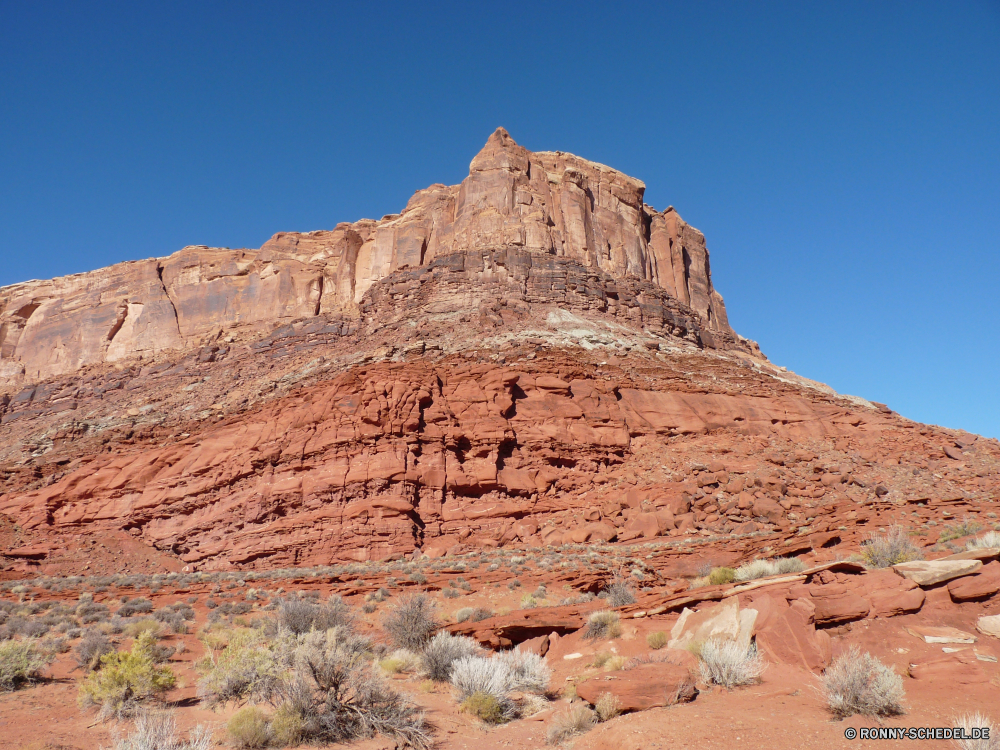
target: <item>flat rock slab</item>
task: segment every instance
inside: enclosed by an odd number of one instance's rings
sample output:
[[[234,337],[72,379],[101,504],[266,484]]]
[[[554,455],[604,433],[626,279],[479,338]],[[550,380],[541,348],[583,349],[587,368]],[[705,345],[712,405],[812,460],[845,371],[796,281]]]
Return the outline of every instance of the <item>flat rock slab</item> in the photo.
[[[977,630],[984,634],[1000,639],[1000,615],[995,615],[991,616],[983,616],[978,619],[977,624]]]
[[[913,581],[923,587],[930,586],[977,572],[983,565],[980,560],[938,560],[936,561],[915,561],[897,564],[892,567],[899,575]]]
[[[947,585],[952,600],[956,602],[987,599],[1000,591],[1000,563],[992,562],[975,574],[950,581]]]
[[[602,693],[610,693],[621,702],[621,710],[625,713],[672,705],[693,700],[697,693],[692,665],[665,662],[643,665],[630,670],[616,672],[586,680],[577,685],[577,695],[594,705]]]
[[[915,626],[906,627],[907,632],[923,640],[927,643],[975,643],[978,636],[947,626]]]
[[[940,559],[946,561],[957,560],[978,560],[985,561],[994,559],[1000,556],[1000,547],[995,547],[991,548],[982,548],[967,550]]]

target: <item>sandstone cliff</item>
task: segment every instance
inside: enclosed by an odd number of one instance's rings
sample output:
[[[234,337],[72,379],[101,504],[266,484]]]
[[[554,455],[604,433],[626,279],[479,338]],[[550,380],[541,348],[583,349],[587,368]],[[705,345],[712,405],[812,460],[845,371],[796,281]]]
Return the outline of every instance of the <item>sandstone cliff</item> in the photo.
[[[469,176],[458,186],[433,185],[416,193],[401,214],[337,225],[332,231],[277,234],[258,250],[188,247],[166,258],[124,263],[92,272],[44,281],[32,281],[0,289],[0,389],[36,382],[95,364],[141,358],[146,361],[165,351],[195,347],[224,331],[267,332],[282,324],[323,314],[359,317],[371,285],[400,269],[425,267],[439,259],[459,253],[469,256],[502,251],[572,260],[606,280],[649,282],[675,301],[669,305],[693,321],[686,329],[707,332],[706,345],[749,347],[731,332],[721,296],[713,288],[704,236],[684,222],[671,207],[661,213],[643,203],[644,184],[610,168],[561,152],[528,152],[500,128],[471,163]]]

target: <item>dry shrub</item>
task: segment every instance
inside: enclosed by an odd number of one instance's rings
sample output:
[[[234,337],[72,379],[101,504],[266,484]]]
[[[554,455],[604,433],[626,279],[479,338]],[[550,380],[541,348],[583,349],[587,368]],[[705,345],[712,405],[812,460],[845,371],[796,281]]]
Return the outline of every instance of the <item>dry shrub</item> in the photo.
[[[267,717],[261,709],[255,706],[246,706],[235,713],[228,722],[226,728],[228,737],[234,746],[243,750],[254,750],[266,747],[272,740],[271,728]]]
[[[586,639],[611,639],[616,638],[621,635],[621,630],[620,619],[618,613],[608,610],[603,610],[592,613],[588,619],[583,636]]]
[[[699,657],[702,676],[706,682],[721,685],[728,688],[757,683],[766,668],[766,663],[758,652],[755,644],[751,644],[747,650],[739,642],[730,640],[724,641],[709,640],[702,645]]]
[[[84,632],[80,642],[75,649],[75,656],[78,667],[86,671],[92,671],[98,669],[102,656],[114,652],[115,648],[108,636],[102,631],[96,628],[90,628]]]
[[[597,720],[594,712],[588,707],[582,703],[578,703],[571,706],[565,711],[555,716],[546,733],[546,740],[549,745],[556,745],[561,744],[574,737],[585,733],[594,727]]]
[[[414,705],[390,687],[367,660],[370,642],[358,636],[340,635],[340,629],[331,629],[325,633],[313,632],[300,637],[291,655],[292,670],[279,684],[275,700],[280,710],[301,720],[301,736],[303,740],[324,743],[341,743],[382,735],[421,750],[430,748],[431,739],[423,716]]]
[[[872,716],[889,716],[903,713],[902,700],[905,694],[901,678],[893,670],[868,653],[862,653],[853,645],[848,651],[840,655],[825,672],[823,678],[823,688],[830,710],[837,716],[842,718],[857,714]]]
[[[418,594],[402,598],[383,620],[383,627],[397,647],[420,651],[427,645],[438,625],[433,601],[425,595]]]
[[[292,596],[278,601],[278,624],[296,635],[301,635],[312,630],[323,631],[337,627],[352,627],[354,618],[351,609],[339,596],[333,596],[325,603],[312,602],[303,598]]]
[[[965,734],[972,735],[974,729],[987,729],[989,738],[982,738],[955,740],[955,745],[961,750],[1000,750],[1000,728],[996,727],[990,719],[983,714],[978,712],[957,717],[953,721],[952,726],[963,728]]]
[[[871,569],[888,567],[901,563],[920,559],[922,555],[919,549],[911,542],[909,537],[903,528],[899,526],[893,526],[884,534],[873,533],[868,536],[861,546],[861,556],[866,566]]]
[[[211,731],[200,725],[193,729],[186,740],[177,736],[175,721],[171,716],[161,713],[147,713],[143,712],[137,718],[130,733],[124,736],[115,735],[111,750],[208,750],[212,746]]]
[[[605,692],[600,694],[594,706],[598,721],[605,722],[617,717],[621,712],[621,703],[619,699],[610,693]]]
[[[412,672],[416,670],[420,664],[420,655],[414,653],[406,649],[397,649],[388,656],[378,661],[378,666],[387,674],[392,674]]]
[[[198,684],[199,694],[207,705],[212,708],[231,702],[257,702],[270,700],[274,696],[285,668],[279,655],[264,633],[259,630],[242,630],[228,634],[228,643],[217,655],[213,652],[205,674]]]
[[[123,618],[130,617],[136,614],[147,614],[153,611],[153,603],[147,599],[142,597],[138,597],[127,601],[122,604],[117,611],[116,615]]]
[[[667,644],[669,639],[665,632],[661,631],[657,631],[647,635],[647,645],[652,649],[657,650],[662,648]]]
[[[610,584],[606,587],[607,597],[607,602],[613,607],[625,606],[636,601],[635,593],[626,576],[619,570],[615,575]]]
[[[54,658],[51,654],[39,648],[35,642],[30,641],[7,641],[0,643],[0,692],[12,691],[24,685],[38,680],[42,671]]]
[[[422,670],[430,679],[439,682],[448,682],[450,679],[452,664],[459,659],[467,657],[480,655],[482,650],[474,639],[464,636],[454,636],[446,632],[439,632],[430,641],[422,654],[421,661]]]

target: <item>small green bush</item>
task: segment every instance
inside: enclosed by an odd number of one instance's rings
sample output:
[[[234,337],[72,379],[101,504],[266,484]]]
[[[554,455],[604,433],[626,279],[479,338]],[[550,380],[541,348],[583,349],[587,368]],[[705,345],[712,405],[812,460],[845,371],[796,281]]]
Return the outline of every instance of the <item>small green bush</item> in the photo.
[[[270,729],[274,744],[280,747],[294,746],[301,743],[305,734],[305,721],[302,716],[287,704],[282,704],[276,711],[271,720]]]
[[[719,567],[712,569],[708,576],[708,581],[709,585],[721,585],[731,583],[735,581],[736,573],[734,569],[727,567]]]
[[[151,634],[144,632],[136,640],[130,652],[116,652],[101,656],[99,670],[90,674],[81,685],[80,702],[84,706],[99,705],[102,718],[122,718],[133,714],[140,704],[172,688],[176,682],[171,668],[158,666],[154,657],[155,640]]]
[[[504,708],[497,697],[485,692],[476,692],[464,700],[461,704],[461,711],[475,716],[487,724],[501,724],[508,720],[505,715]]]
[[[35,642],[29,641],[7,641],[0,643],[0,692],[12,691],[23,685],[37,680],[40,676],[41,672],[53,659],[52,655],[39,649]]]
[[[662,649],[668,642],[668,637],[664,631],[657,631],[647,635],[647,645],[654,650]]]
[[[251,705],[243,708],[236,712],[227,723],[227,735],[234,746],[243,750],[254,750],[265,747],[271,742],[272,732],[267,717],[261,709]]]

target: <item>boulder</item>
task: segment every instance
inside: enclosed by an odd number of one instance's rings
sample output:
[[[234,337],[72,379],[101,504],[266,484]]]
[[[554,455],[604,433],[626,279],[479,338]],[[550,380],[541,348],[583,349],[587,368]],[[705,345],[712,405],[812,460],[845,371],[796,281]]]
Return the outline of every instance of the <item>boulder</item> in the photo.
[[[981,633],[1000,639],[1000,615],[993,615],[991,616],[980,616],[977,622],[977,630]]]
[[[800,599],[794,600],[790,606],[780,599],[766,595],[753,600],[753,607],[760,611],[755,629],[756,642],[759,649],[771,661],[801,668],[814,672],[823,669],[831,662],[831,642],[828,634],[815,628],[812,603]]]
[[[900,575],[924,587],[930,586],[975,573],[982,567],[982,562],[978,560],[938,560],[936,561],[915,561],[897,564],[891,567]]]
[[[979,573],[950,581],[947,586],[952,600],[956,602],[984,599],[993,595],[1000,591],[1000,563],[995,562],[985,566]]]
[[[578,683],[576,688],[578,696],[594,705],[602,694],[609,693],[620,701],[622,712],[627,713],[692,701],[698,692],[695,686],[695,666],[690,664],[662,662],[639,666],[630,670],[613,672]]]
[[[671,649],[686,650],[689,646],[712,640],[742,640],[748,648],[757,612],[749,609],[748,614],[742,616],[736,596],[725,599],[717,604],[695,611],[685,607],[671,631],[671,638],[667,645]]]
[[[906,591],[881,591],[875,592],[870,595],[872,606],[871,615],[878,617],[891,617],[919,611],[924,603],[926,594],[919,586]]]

